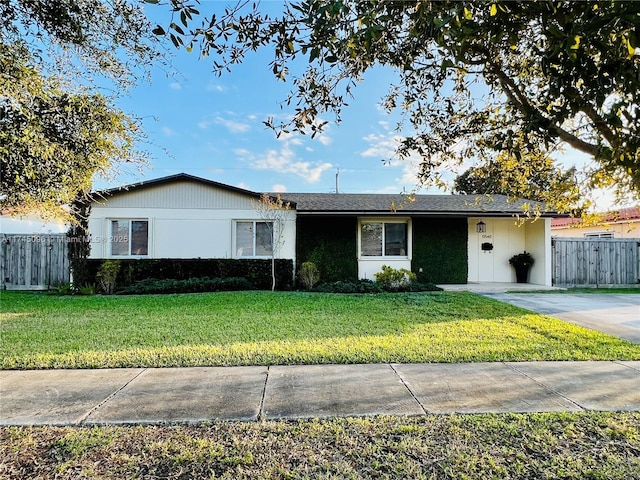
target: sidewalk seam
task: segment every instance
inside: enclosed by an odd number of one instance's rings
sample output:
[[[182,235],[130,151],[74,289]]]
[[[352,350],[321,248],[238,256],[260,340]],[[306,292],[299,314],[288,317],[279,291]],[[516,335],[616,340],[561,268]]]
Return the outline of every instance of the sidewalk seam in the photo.
[[[635,367],[636,366],[626,364],[621,361],[617,360],[615,360],[611,362],[635,371],[640,371],[640,369]]]
[[[144,367],[143,369],[120,387],[108,396],[103,400],[93,407],[84,415],[78,420],[78,425],[83,425],[90,416],[103,406],[125,388],[135,380],[141,375],[149,369]]]
[[[264,416],[264,407],[266,396],[266,390],[270,372],[270,366],[267,366],[266,369],[265,381],[264,382],[263,388],[258,414],[256,420],[259,421],[263,420]]]
[[[428,411],[411,389],[409,385],[399,373],[396,369],[393,364],[388,364],[389,366],[396,375],[400,380],[401,382],[410,394],[411,396],[417,403],[422,410],[425,415],[427,415],[430,413]]]
[[[531,380],[548,391],[558,396],[575,405],[579,408],[584,411],[588,411],[588,409],[577,402],[558,391],[552,388],[548,385],[544,383],[537,380],[531,376],[506,362],[500,362],[504,365],[516,372]]]

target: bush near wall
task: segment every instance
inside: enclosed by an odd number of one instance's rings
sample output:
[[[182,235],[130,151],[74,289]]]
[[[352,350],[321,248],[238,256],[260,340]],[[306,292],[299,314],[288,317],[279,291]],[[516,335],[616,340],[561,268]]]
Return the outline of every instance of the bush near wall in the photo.
[[[183,280],[194,278],[220,278],[224,279],[238,277],[247,279],[256,289],[271,289],[271,259],[120,259],[121,266],[116,283],[116,289],[123,288],[149,278]],[[293,286],[293,261],[289,259],[276,259],[276,290],[290,290]],[[87,265],[89,278],[95,279],[100,266],[107,260],[101,259],[89,259]]]
[[[304,262],[313,262],[318,268],[320,272],[320,282],[353,281],[358,280],[357,249],[357,217],[316,217],[312,218],[298,217],[297,224],[297,236],[296,255],[299,266]]]
[[[418,282],[439,284],[466,284],[468,276],[468,252],[467,248],[468,228],[466,218],[417,218],[412,219],[413,239],[413,249],[412,270],[417,276]]]

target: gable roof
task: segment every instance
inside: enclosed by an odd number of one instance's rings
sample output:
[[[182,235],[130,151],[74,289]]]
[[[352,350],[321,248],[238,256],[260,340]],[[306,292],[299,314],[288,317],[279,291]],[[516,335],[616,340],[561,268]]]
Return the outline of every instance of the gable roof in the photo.
[[[144,189],[182,181],[189,181],[241,194],[259,198],[261,194],[256,192],[251,191],[221,183],[184,173],[181,173],[155,179],[145,180],[137,183],[116,187],[95,192],[99,195],[107,195],[111,196],[116,194],[142,190]]]
[[[416,195],[412,196],[397,194],[361,194],[283,193],[283,198],[296,204],[298,213],[306,214],[382,214],[397,213],[435,215],[486,216],[501,216],[522,214],[524,208],[528,205],[529,209],[540,208],[543,217],[557,216],[556,212],[545,212],[543,203],[524,200],[515,201],[503,195]]]
[[[262,193],[252,191],[236,187],[200,177],[195,176],[185,173],[180,173],[164,177],[142,181],[137,183],[122,186],[98,191],[93,193],[95,197],[107,197],[130,192],[143,190],[149,188],[180,182],[192,182],[243,195],[258,199],[262,197]],[[295,203],[291,201],[291,208],[295,208]],[[268,194],[274,198],[277,194]]]
[[[290,207],[301,214],[393,214],[480,216],[513,216],[522,214],[527,205],[530,210],[539,208],[543,217],[558,217],[557,212],[546,212],[543,203],[525,200],[513,200],[504,195],[412,195],[390,194],[296,193],[269,193],[274,199],[278,194],[286,201],[290,203]],[[95,196],[107,197],[179,182],[192,182],[259,199],[263,194],[184,173],[168,176],[95,192]]]

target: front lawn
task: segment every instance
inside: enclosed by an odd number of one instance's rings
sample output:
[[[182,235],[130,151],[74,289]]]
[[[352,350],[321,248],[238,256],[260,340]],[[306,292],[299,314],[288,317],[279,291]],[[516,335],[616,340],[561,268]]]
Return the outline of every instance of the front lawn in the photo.
[[[449,292],[361,295],[253,291],[179,295],[63,297],[34,293],[2,292],[0,320],[0,369],[198,366],[343,363],[435,362],[640,359],[640,346],[474,294],[463,292]]]
[[[386,417],[265,422],[218,422],[208,425],[188,426],[88,427],[0,427],[0,477],[8,479],[38,478],[43,479],[100,478],[177,479],[193,478],[256,479],[316,478],[331,479],[385,478],[392,479],[546,479],[550,480],[573,479],[640,480],[640,413],[577,413],[508,414],[502,415],[449,415],[414,417]]]

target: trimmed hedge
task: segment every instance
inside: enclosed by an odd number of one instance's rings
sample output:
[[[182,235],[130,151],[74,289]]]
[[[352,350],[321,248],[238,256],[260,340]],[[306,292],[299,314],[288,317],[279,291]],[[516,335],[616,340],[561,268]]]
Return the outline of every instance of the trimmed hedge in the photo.
[[[120,259],[121,267],[116,282],[116,288],[119,290],[146,279],[165,280],[163,279],[182,280],[196,278],[213,278],[224,279],[241,277],[245,279],[256,289],[271,289],[271,259]],[[293,286],[293,261],[289,259],[276,259],[276,290],[290,290]],[[98,271],[105,259],[89,259],[87,265],[89,278],[95,279]]]
[[[118,292],[120,294],[156,294],[179,293],[196,293],[209,292],[230,291],[251,290],[255,289],[249,281],[244,278],[228,278],[224,279],[203,277],[205,278],[193,278],[182,280],[166,279],[162,280],[154,279],[150,279],[142,280]]]
[[[399,287],[390,287],[382,283],[365,279],[356,281],[341,281],[325,283],[316,286],[313,291],[324,293],[366,294],[371,294],[387,292],[395,293],[400,292],[415,292],[442,291],[442,289],[433,284],[426,284],[418,282],[410,282]]]
[[[299,265],[305,262],[313,262],[318,268],[320,272],[320,282],[353,281],[358,280],[357,249],[357,217],[329,217],[315,216],[313,217],[298,217],[297,224],[297,234],[296,257]]]
[[[466,218],[425,218],[415,217],[412,222],[413,234],[413,247],[412,270],[417,276],[419,282],[439,284],[466,284],[468,276],[468,252],[467,247],[468,227]]]

